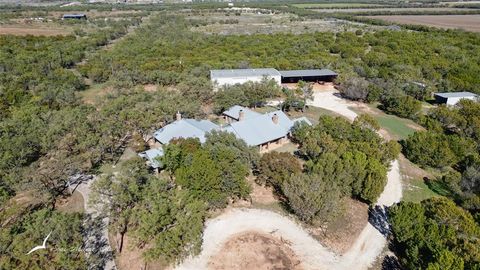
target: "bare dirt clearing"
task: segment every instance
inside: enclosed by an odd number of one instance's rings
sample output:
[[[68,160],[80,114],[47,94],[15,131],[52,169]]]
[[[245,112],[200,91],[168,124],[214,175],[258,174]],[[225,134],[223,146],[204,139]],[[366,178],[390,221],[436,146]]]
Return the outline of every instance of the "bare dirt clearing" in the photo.
[[[234,236],[224,244],[222,251],[212,258],[208,264],[208,268],[214,270],[219,270],[228,269],[232,270],[249,269],[280,269],[292,269],[301,270],[300,262],[294,253],[289,247],[285,240],[276,238],[269,234],[262,233],[251,231],[253,232],[245,232],[238,235]]]
[[[85,212],[85,203],[82,194],[81,195],[78,191],[74,191],[72,195],[64,199],[59,200],[56,205],[56,208],[60,211],[68,213],[72,213],[76,212],[81,213]]]
[[[396,16],[364,16],[367,18],[385,20],[383,21],[393,22],[401,24],[415,24],[428,26],[441,28],[446,29],[462,29],[468,31],[476,32],[480,32],[480,15],[400,15]]]
[[[340,217],[333,222],[328,224],[328,228],[324,231],[317,229],[310,230],[313,236],[317,238],[327,247],[333,251],[340,254],[347,252],[352,245],[352,239],[356,239],[360,234],[368,222],[368,205],[352,199],[347,198],[345,204],[345,212],[342,217]]]
[[[71,34],[71,30],[64,28],[50,28],[38,26],[18,25],[2,25],[0,28],[0,35],[14,35],[23,36],[27,35],[42,36],[68,35]]]

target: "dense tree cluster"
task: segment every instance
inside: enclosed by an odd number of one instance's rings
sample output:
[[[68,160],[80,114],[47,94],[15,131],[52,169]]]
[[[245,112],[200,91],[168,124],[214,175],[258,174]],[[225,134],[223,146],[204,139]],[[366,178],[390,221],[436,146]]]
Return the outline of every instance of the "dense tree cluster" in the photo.
[[[15,208],[18,213],[5,213],[10,212],[6,205],[1,208],[0,219],[1,228],[0,233],[0,268],[5,270],[22,269],[42,269],[54,265],[59,268],[64,269],[85,269],[85,263],[86,259],[82,250],[83,244],[83,236],[84,230],[83,215],[79,214],[66,214],[44,208],[39,210],[34,207],[30,207],[22,210]],[[39,250],[31,254],[26,254],[30,249],[41,244],[45,238],[50,232],[51,234],[47,243],[48,249]]]
[[[45,105],[53,109],[57,109],[63,106],[72,104],[76,101],[74,92],[84,89],[83,79],[79,78],[73,71],[69,70],[74,64],[79,62],[84,58],[87,51],[106,44],[111,40],[119,37],[125,34],[129,25],[139,24],[139,21],[123,20],[116,22],[110,22],[109,26],[82,37],[68,36],[45,37],[41,36],[29,36],[25,37],[0,35],[0,73],[1,71],[0,82],[2,93],[0,97],[0,116],[7,114],[9,106],[17,106],[32,101],[40,105]]]
[[[268,153],[263,155],[258,166],[257,183],[273,186],[280,197],[284,198],[289,207],[301,220],[315,224],[322,223],[330,221],[340,213],[342,208],[342,198],[352,196],[370,203],[375,202],[385,185],[388,165],[398,154],[400,150],[398,144],[394,142],[384,142],[376,132],[378,125],[374,119],[363,114],[357,118],[353,124],[342,118],[327,116],[320,117],[318,125],[313,127],[306,125],[299,125],[295,127],[293,134],[294,140],[300,144],[300,154],[306,161],[303,166],[296,157],[288,153]]]
[[[246,198],[250,192],[250,186],[246,183],[245,178],[250,172],[254,163],[258,160],[258,155],[254,149],[249,147],[242,141],[237,140],[233,134],[215,131],[208,135],[205,143],[202,147],[197,139],[176,140],[165,147],[165,157],[161,160],[165,166],[173,175],[177,184],[189,190],[189,194],[194,198],[208,202],[209,207],[214,208],[224,207],[229,199]]]
[[[319,123],[316,127],[301,126],[294,130],[293,136],[300,145],[300,151],[307,159],[306,168],[307,172],[318,174],[327,179],[331,179],[337,184],[344,195],[352,195],[368,202],[375,202],[386,183],[386,173],[389,163],[399,154],[399,147],[394,141],[386,142],[376,133],[374,121],[365,117],[358,118],[352,125],[347,120],[337,117],[323,116],[319,118]]]
[[[127,232],[134,238],[137,246],[142,247],[148,244],[144,254],[148,260],[159,259],[169,262],[179,261],[186,256],[199,251],[203,225],[206,214],[206,205],[204,201],[193,198],[188,192],[177,189],[174,183],[161,176],[155,176],[149,172],[144,161],[140,158],[134,158],[118,164],[120,168],[116,173],[110,172],[102,174],[98,180],[94,182],[90,203],[99,203],[102,207],[101,211],[110,217],[109,223],[110,231],[119,236],[118,244],[116,248],[118,252],[122,252],[124,243],[124,237]]]
[[[208,135],[206,141],[202,146],[198,139],[180,139],[174,140],[164,148],[165,155],[160,159],[170,177],[164,174],[154,175],[149,172],[144,161],[139,158],[123,161],[118,172],[106,172],[94,183],[91,198],[91,203],[107,202],[103,206],[102,212],[110,216],[110,230],[119,236],[118,251],[122,253],[124,236],[127,232],[135,238],[137,247],[147,247],[144,254],[148,260],[162,260],[168,263],[181,261],[186,256],[200,252],[203,223],[207,215],[207,210],[225,207],[228,201],[240,198],[247,198],[250,192],[250,187],[245,178],[259,159],[257,151],[236,138],[231,133],[213,132]]]
[[[480,103],[469,100],[461,100],[458,104],[452,107],[440,106],[430,110],[428,114],[418,119],[427,129],[427,131],[417,132],[402,142],[403,152],[407,158],[424,167],[447,168],[447,173],[437,179],[442,183],[450,190],[452,199],[468,210],[475,214],[479,212],[480,208],[480,157],[479,153],[480,149]]]
[[[92,58],[82,69],[83,73],[94,80],[121,79],[141,83],[168,83],[180,74],[190,74],[199,70],[199,67],[218,68],[273,67],[279,69],[323,68],[329,67],[337,71],[346,78],[354,76],[361,77],[374,84],[379,80],[396,82],[400,90],[415,82],[424,83],[430,91],[438,91],[467,90],[475,92],[479,91],[478,69],[480,40],[476,34],[459,32],[447,32],[379,31],[359,36],[349,32],[336,33],[252,35],[248,36],[211,36],[196,32],[189,31],[190,23],[179,16],[159,16],[151,20],[149,25],[142,27],[133,35],[121,42],[112,50]],[[389,93],[391,89],[380,85],[385,92]],[[209,72],[202,72],[201,76],[207,77]]]
[[[430,199],[420,203],[402,202],[388,210],[391,217],[392,228],[396,243],[395,247],[398,252],[402,264],[409,269],[478,269],[480,266],[480,253],[478,249],[480,236],[480,225],[473,218],[470,213],[457,206],[451,201],[447,199]]]
[[[273,80],[268,80],[266,78],[260,82],[248,82],[231,86],[225,86],[216,93],[213,100],[215,105],[214,112],[220,113],[235,105],[239,105],[249,107],[255,107],[264,105],[267,99],[278,97],[281,93],[281,87]]]

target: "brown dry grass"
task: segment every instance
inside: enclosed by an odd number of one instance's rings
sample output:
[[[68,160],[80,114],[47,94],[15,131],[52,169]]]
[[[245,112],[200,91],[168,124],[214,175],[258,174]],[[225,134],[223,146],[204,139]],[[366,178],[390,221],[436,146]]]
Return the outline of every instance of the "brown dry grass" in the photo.
[[[144,251],[144,249],[139,248],[134,245],[134,240],[127,234],[124,238],[124,246],[121,253],[116,252],[115,262],[117,269],[121,270],[140,269],[157,270],[166,269],[167,265],[161,262],[153,261],[155,262],[146,262],[142,254]],[[110,244],[112,248],[116,248],[117,243],[116,242],[117,239],[115,235],[109,233]]]
[[[239,269],[298,269],[302,269],[300,260],[290,248],[289,243],[282,239],[278,239],[268,234],[251,231],[239,234],[231,238],[224,244],[222,249],[219,253],[212,257],[209,263],[209,269],[216,270],[227,269],[232,270]]]
[[[329,224],[326,229],[314,228],[310,230],[313,236],[318,239],[327,247],[337,253],[343,254],[350,248],[353,243],[352,239],[357,239],[361,232],[368,223],[368,205],[350,198],[345,198],[345,210],[344,214]]]
[[[56,209],[62,212],[67,213],[83,213],[85,210],[84,205],[84,199],[82,195],[78,191],[74,191],[72,195],[63,199],[59,199],[56,203]]]
[[[0,35],[11,35],[24,36],[28,35],[41,36],[46,36],[67,35],[71,33],[70,30],[62,28],[43,28],[38,26],[18,25],[2,25],[0,28]]]
[[[401,24],[416,24],[447,29],[462,29],[468,31],[476,32],[480,32],[480,15],[397,15],[393,16],[365,16],[368,18],[378,19]]]

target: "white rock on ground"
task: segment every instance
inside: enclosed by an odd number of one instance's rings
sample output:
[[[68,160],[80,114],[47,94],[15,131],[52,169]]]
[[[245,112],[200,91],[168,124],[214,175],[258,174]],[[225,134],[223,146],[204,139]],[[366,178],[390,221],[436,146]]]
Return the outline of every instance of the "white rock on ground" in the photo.
[[[247,231],[255,231],[270,233],[291,243],[290,247],[302,261],[302,266],[306,269],[346,269],[368,269],[381,253],[387,242],[385,238],[375,227],[368,223],[350,249],[343,255],[336,254],[326,248],[308,234],[306,230],[289,218],[267,210],[251,209],[233,209],[213,219],[206,222],[203,238],[202,251],[200,255],[189,258],[175,269],[192,270],[207,269],[209,259],[218,252],[229,238],[239,233]],[[309,105],[323,108],[333,111],[353,120],[358,115],[348,108],[351,104],[335,95],[337,91],[315,92],[313,101],[309,102]],[[397,159],[392,164],[387,176],[388,180],[387,184],[377,203],[380,206],[389,206],[400,201],[402,194],[401,176]]]

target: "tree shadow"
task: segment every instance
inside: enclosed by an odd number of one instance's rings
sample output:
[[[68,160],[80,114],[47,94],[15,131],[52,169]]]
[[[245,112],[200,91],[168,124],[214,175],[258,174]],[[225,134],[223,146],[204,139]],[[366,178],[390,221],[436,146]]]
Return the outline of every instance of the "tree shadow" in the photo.
[[[84,249],[87,255],[87,264],[89,270],[95,270],[106,269],[106,264],[114,259],[113,253],[108,242],[108,239],[104,233],[106,224],[104,217],[100,216],[94,216],[91,214],[87,214],[84,221],[84,229],[82,233],[85,240],[84,243]]]
[[[425,184],[433,191],[438,194],[444,196],[449,197],[453,197],[454,193],[453,193],[445,182],[438,180],[434,179],[430,179],[426,177],[423,178]]]
[[[401,270],[403,269],[400,264],[398,260],[395,256],[387,255],[384,259],[382,263],[381,269],[384,270]]]
[[[387,208],[383,206],[376,205],[373,207],[369,207],[368,214],[368,220],[371,225],[375,228],[386,238],[390,235],[391,231],[390,226],[388,222]]]

